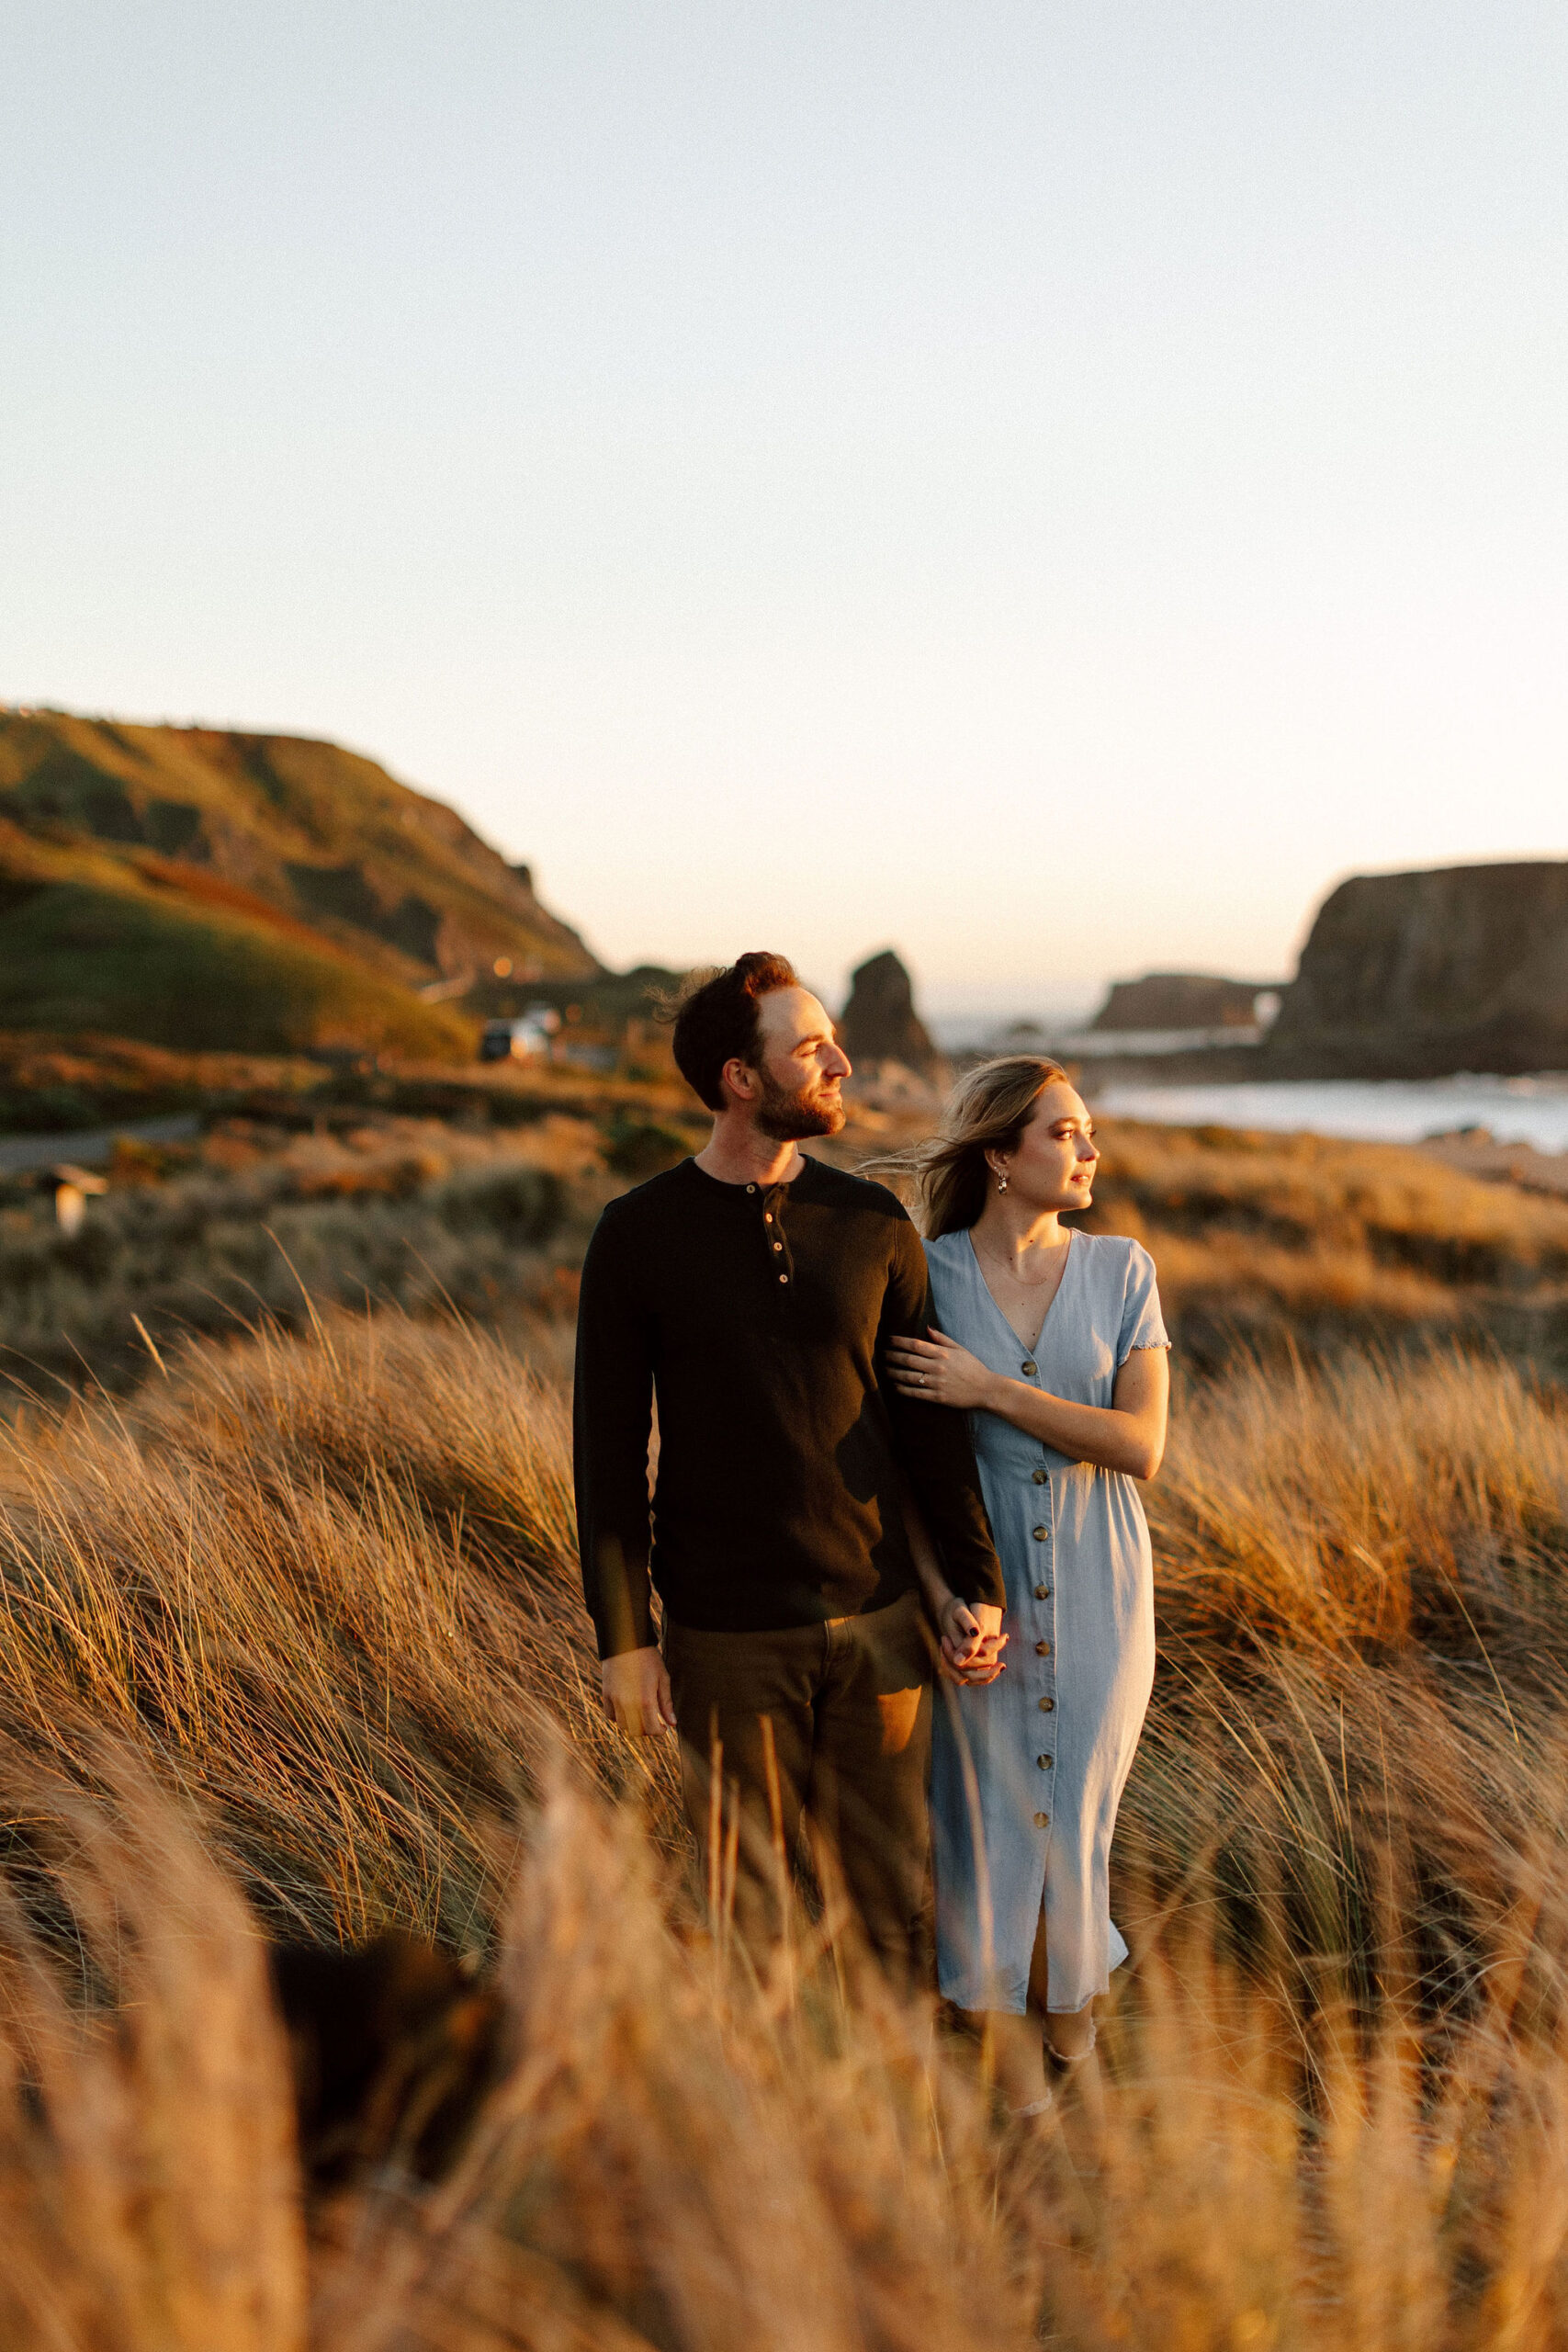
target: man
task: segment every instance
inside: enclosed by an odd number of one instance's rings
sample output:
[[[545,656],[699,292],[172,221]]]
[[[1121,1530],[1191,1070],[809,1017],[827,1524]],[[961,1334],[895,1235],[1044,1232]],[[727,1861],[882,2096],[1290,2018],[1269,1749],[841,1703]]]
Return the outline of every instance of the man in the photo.
[[[783,1857],[792,1854],[803,1810],[834,1851],[870,1944],[896,1976],[908,1968],[924,1892],[931,1657],[902,1508],[906,1481],[939,1547],[951,1588],[999,1626],[1003,1592],[964,1419],[956,1411],[902,1398],[882,1376],[888,1340],[927,1331],[925,1254],[903,1208],[887,1190],[804,1157],[798,1141],[842,1127],[841,1081],[851,1071],[825,1010],[782,956],[753,952],[689,993],[674,1025],[676,1062],[716,1118],[704,1150],[608,1206],[590,1244],[581,1294],[575,1417],[577,1498],[585,1596],[598,1632],[606,1711],[634,1736],[679,1728],[686,1805],[713,1887],[722,1874],[721,1839],[739,1815],[736,1923],[754,1951],[778,1928]],[[655,1391],[660,1443],[650,1523],[647,1458]],[[664,1604],[664,1655],[653,1634],[649,1573]],[[710,1787],[710,1759],[722,1754],[722,1793]]]

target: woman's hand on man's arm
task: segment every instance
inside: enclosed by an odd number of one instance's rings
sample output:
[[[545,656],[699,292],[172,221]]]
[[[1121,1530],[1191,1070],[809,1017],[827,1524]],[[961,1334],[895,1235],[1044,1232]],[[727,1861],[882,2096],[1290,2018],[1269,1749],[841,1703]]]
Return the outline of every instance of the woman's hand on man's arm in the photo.
[[[961,1409],[1001,1409],[996,1395],[1008,1385],[963,1346],[932,1326],[926,1339],[895,1336],[888,1340],[886,1355],[889,1373],[899,1394],[910,1399]]]
[[[887,1352],[890,1375],[902,1395],[935,1404],[995,1412],[1026,1433],[1066,1456],[1146,1480],[1158,1472],[1166,1441],[1169,1383],[1168,1360],[1164,1349],[1134,1349],[1118,1373],[1111,1408],[1091,1407],[1055,1396],[1023,1381],[995,1374],[955,1341],[932,1328],[928,1339],[892,1339]]]

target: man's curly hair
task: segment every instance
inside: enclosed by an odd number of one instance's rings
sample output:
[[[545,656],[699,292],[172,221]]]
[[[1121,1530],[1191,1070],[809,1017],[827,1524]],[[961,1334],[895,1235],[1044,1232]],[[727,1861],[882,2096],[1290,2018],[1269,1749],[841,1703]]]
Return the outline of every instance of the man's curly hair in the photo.
[[[693,973],[681,992],[674,1012],[673,1053],[679,1069],[703,1102],[715,1113],[726,1108],[721,1075],[725,1063],[737,1057],[755,1067],[759,1057],[759,1009],[761,999],[773,991],[799,985],[795,969],[786,957],[764,950],[744,953],[731,967]]]

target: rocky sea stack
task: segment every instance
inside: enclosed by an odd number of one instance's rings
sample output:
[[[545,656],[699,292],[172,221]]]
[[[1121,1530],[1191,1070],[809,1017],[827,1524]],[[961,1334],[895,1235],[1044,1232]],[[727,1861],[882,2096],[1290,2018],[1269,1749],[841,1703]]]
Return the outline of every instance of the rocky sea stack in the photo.
[[[889,949],[874,956],[852,972],[851,995],[838,1023],[839,1035],[852,1063],[863,1066],[894,1061],[923,1076],[935,1070],[942,1057],[915,1009],[910,976],[896,953]]]

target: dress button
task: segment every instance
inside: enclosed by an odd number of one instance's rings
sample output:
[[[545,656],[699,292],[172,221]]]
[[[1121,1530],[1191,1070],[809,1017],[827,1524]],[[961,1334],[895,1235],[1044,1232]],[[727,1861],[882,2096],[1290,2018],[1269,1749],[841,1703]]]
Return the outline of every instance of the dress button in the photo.
[[[1032,1359],[1027,1359],[1022,1362],[1021,1369],[1025,1375],[1032,1375],[1036,1373],[1037,1367],[1035,1361]]]
[[[1050,1651],[1050,1644],[1045,1641],[1039,1641],[1035,1645],[1037,1655],[1048,1656]]]
[[[1054,1711],[1055,1702],[1053,1697],[1045,1696],[1039,1701],[1040,1710],[1046,1713]]]
[[[1032,1474],[1032,1482],[1038,1486],[1048,1484],[1049,1473],[1043,1468],[1036,1468]]]
[[[1037,1543],[1047,1541],[1051,1532],[1048,1526],[1043,1525],[1036,1525],[1032,1531],[1032,1537]]]
[[[1049,1826],[1050,1817],[1048,1814],[1043,1812],[1037,1812],[1034,1815],[1035,1826],[1043,1828]]]
[[[1047,1584],[1041,1583],[1034,1588],[1034,1597],[1038,1600],[1047,1600],[1050,1596],[1050,1589]]]

